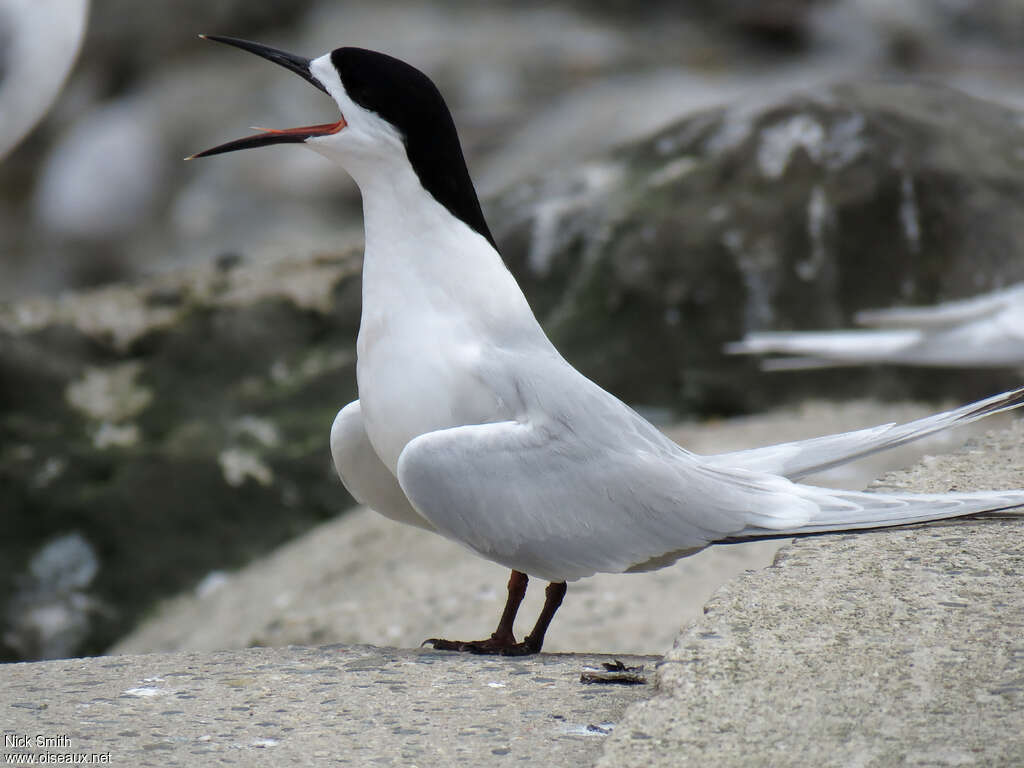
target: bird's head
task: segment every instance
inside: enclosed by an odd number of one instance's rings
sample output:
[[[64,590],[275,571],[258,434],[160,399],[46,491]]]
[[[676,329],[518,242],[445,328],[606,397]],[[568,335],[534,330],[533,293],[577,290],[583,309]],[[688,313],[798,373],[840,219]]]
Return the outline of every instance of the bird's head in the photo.
[[[429,77],[411,65],[386,54],[355,47],[341,47],[312,60],[245,40],[221,36],[201,35],[207,39],[241,48],[289,69],[331,97],[341,112],[338,122],[293,128],[264,130],[245,138],[231,141],[193,155],[189,159],[275,144],[300,143],[342,164],[360,183],[361,178],[397,165],[409,164],[425,190],[447,209],[493,243],[467,169],[453,119],[440,92]]]

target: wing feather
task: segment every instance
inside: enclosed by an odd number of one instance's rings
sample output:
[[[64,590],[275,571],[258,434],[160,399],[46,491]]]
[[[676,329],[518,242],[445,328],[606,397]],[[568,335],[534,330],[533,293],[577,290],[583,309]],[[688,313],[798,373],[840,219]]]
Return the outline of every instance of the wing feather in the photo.
[[[600,572],[621,572],[669,553],[688,554],[751,526],[778,531],[804,525],[818,507],[793,493],[791,483],[783,478],[704,465],[693,455],[632,437],[611,445],[576,439],[570,426],[507,421],[498,423],[457,427],[421,435],[408,444],[398,460],[398,481],[414,507],[442,533],[496,562],[553,581],[573,580]]]

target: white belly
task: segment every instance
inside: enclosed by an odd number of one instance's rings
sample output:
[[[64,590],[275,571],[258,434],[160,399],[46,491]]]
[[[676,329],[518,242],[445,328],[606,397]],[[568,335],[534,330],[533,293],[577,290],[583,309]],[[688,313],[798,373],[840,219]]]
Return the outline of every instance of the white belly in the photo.
[[[433,316],[427,325],[424,313],[409,319],[411,312],[405,316],[363,317],[357,345],[357,376],[362,413],[367,434],[375,450],[385,465],[395,473],[399,456],[407,443],[421,434],[450,427],[489,422],[508,418],[499,399],[480,374],[483,352],[480,342],[459,331],[457,322],[450,318]]]

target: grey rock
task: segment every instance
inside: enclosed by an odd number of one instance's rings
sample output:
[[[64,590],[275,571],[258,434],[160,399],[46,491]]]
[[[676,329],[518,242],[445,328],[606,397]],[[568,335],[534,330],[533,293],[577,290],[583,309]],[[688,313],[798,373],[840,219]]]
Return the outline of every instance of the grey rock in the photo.
[[[849,0],[845,2],[817,3],[805,19],[808,36],[818,45],[847,50],[851,55],[871,59],[891,67],[936,68],[951,71],[966,60],[977,57],[982,47],[987,57],[997,56],[1000,51],[1018,51],[1024,28],[1021,0],[965,0],[961,2],[937,3],[926,0],[905,0],[899,3],[883,3]]]
[[[662,67],[655,70],[611,76],[567,91],[555,104],[536,111],[525,123],[511,130],[474,165],[477,188],[486,199],[498,195],[517,182],[533,177],[569,174],[581,164],[607,153],[618,145],[639,140],[675,121],[699,111],[749,99],[763,100],[766,92],[774,92],[782,99],[801,81],[808,85],[825,83],[833,73],[817,71],[806,74],[793,70],[782,76],[775,70],[762,75],[695,72],[687,68]]]
[[[782,49],[798,49],[809,42],[814,9],[829,4],[818,0],[725,0],[721,2],[706,1],[692,4],[705,15],[730,28],[747,35],[755,42],[774,45]]]
[[[95,551],[79,533],[71,533],[56,538],[43,547],[30,561],[29,574],[37,589],[53,592],[66,592],[87,587],[95,577],[99,567]]]
[[[15,577],[15,590],[7,605],[4,642],[24,658],[63,658],[73,655],[89,637],[93,614],[101,612],[101,602],[88,591],[100,568],[99,558],[93,546],[77,531],[60,535],[45,543],[30,559],[25,572]]]
[[[587,374],[632,403],[661,404],[696,413],[740,411],[811,392],[928,396],[954,392],[964,399],[1013,386],[1014,376],[1006,372],[936,376],[872,371],[857,374],[817,372],[779,378],[756,376],[753,362],[726,358],[721,346],[751,330],[843,327],[858,309],[965,296],[1023,279],[1024,220],[1017,203],[1024,191],[1024,158],[1019,151],[1020,114],[941,86],[878,81],[835,86],[764,103],[747,103],[687,118],[647,138],[568,170],[516,184],[492,202],[488,211],[504,255],[558,347]]]
[[[1024,595],[1018,587],[1024,574],[1021,544],[1024,516],[1018,512],[944,524],[806,538],[784,548],[771,568],[734,579],[707,604],[704,617],[684,631],[659,667],[658,696],[632,707],[608,744],[599,766],[668,766],[685,761],[701,765],[732,766],[960,765],[1015,766],[1024,762]],[[874,488],[924,492],[1024,487],[1024,421],[1017,421],[1011,429],[993,434],[957,454],[936,457],[881,479]]]

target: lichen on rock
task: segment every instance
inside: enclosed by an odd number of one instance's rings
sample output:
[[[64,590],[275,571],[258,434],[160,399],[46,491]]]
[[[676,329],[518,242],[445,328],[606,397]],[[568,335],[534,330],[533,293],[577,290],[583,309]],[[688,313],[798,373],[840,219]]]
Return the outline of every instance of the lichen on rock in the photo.
[[[81,612],[83,626],[66,653],[99,652],[128,628],[155,599],[189,586],[213,569],[238,565],[352,503],[330,468],[328,438],[333,414],[355,396],[354,345],[358,325],[360,257],[357,251],[222,268],[213,263],[158,276],[135,285],[118,285],[52,298],[33,298],[0,307],[0,390],[7,406],[0,414],[0,500],[9,532],[0,545],[0,594],[11,596],[32,552],[72,519],[101,562],[89,595],[109,610]],[[34,644],[21,641],[0,645],[0,659],[32,658]],[[2,611],[29,617],[26,607],[8,597]]]

